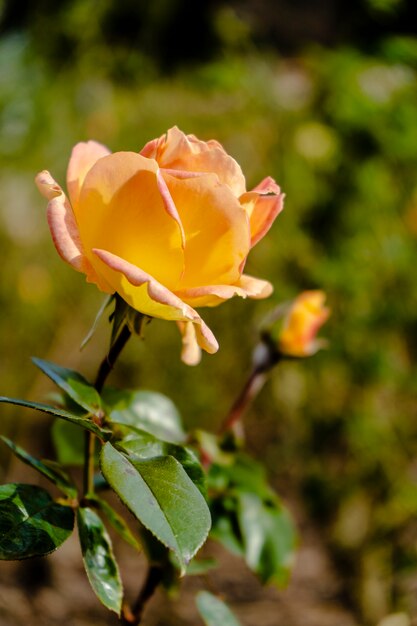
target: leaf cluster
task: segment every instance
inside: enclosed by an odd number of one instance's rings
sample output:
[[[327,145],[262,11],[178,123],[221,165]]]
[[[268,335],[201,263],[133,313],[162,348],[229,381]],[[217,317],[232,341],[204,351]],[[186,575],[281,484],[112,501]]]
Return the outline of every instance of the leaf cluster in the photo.
[[[124,588],[105,522],[136,550],[144,549],[150,563],[161,569],[164,585],[172,587],[180,575],[205,572],[214,566],[211,560],[189,564],[208,536],[211,528],[212,537],[242,557],[263,582],[282,584],[286,581],[295,543],[294,531],[286,510],[267,482],[261,466],[241,452],[234,453],[222,451],[220,442],[212,435],[200,433],[195,437],[196,445],[191,446],[177,409],[170,399],[161,394],[144,390],[122,391],[106,387],[100,392],[79,373],[40,359],[33,359],[35,365],[57,385],[61,392],[57,405],[0,397],[0,402],[37,410],[54,416],[53,437],[58,461],[38,460],[6,437],[0,437],[13,454],[53,484],[61,494],[54,497],[41,487],[14,483],[0,486],[0,558],[10,560],[45,555],[57,549],[71,534],[76,520],[85,569],[92,588],[103,605],[121,615]],[[66,468],[84,463],[84,438],[92,434],[97,439],[95,489],[86,493],[78,488]],[[205,622],[211,626],[215,615],[225,615],[225,623],[236,624],[228,609],[216,598],[205,592],[197,598],[197,606]],[[125,518],[108,503],[103,494],[107,489],[112,489],[135,519],[135,533]],[[217,452],[206,472],[199,457],[207,445]]]
[[[0,487],[2,530],[0,542],[0,559],[19,559],[48,554],[60,546],[71,534],[76,516],[84,563],[91,586],[104,605],[120,614],[123,595],[121,579],[109,536],[100,515],[131,545],[138,550],[146,541],[148,552],[152,552],[152,543],[156,541],[173,554],[180,573],[184,573],[189,562],[207,538],[211,523],[210,513],[205,498],[205,477],[196,454],[182,445],[186,437],[178,412],[170,400],[160,394],[142,391],[135,392],[106,389],[101,394],[79,373],[39,359],[33,361],[63,392],[61,406],[1,397],[0,402],[41,411],[57,418],[53,433],[59,462],[43,461],[36,459],[4,436],[2,440],[16,456],[52,482],[63,495],[53,498],[45,489],[31,485],[8,484]],[[137,520],[137,535],[133,533],[124,518],[115,511],[105,499],[94,493],[81,493],[63,466],[82,463],[83,432],[95,435],[100,445],[98,456],[102,477],[96,481],[115,492]]]

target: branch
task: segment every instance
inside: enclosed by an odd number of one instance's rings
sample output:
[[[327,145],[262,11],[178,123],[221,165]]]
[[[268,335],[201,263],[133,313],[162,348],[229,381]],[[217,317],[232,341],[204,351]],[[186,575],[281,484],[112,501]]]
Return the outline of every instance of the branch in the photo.
[[[122,350],[131,336],[131,332],[127,325],[125,324],[114,342],[111,346],[108,353],[103,360],[99,368],[94,385],[95,389],[100,393],[104,386],[105,382]],[[94,465],[95,437],[93,433],[87,432],[85,438],[85,455],[83,480],[84,496],[94,492]]]
[[[128,606],[124,606],[122,611],[121,622],[122,626],[138,626],[141,622],[141,621],[145,607],[149,599],[150,599],[161,582],[163,577],[163,569],[161,566],[151,565],[148,571],[147,576],[134,604],[129,608]]]

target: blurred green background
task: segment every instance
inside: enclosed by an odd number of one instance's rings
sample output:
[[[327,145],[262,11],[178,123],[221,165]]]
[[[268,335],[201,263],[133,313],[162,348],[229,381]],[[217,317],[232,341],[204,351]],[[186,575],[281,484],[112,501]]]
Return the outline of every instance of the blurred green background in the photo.
[[[0,243],[2,255],[0,290],[0,394],[38,399],[51,389],[30,364],[31,354],[79,369],[91,377],[104,353],[109,331],[104,321],[83,354],[78,350],[103,296],[56,256],[45,220],[45,202],[34,189],[34,174],[45,167],[62,183],[71,148],[78,140],[97,139],[115,150],[136,150],[174,125],[203,139],[217,138],[241,164],[250,189],[268,174],[274,177],[286,193],[286,208],[267,237],[252,253],[246,270],[275,284],[275,293],[268,302],[232,301],[215,310],[201,311],[222,345],[217,356],[205,356],[199,368],[188,368],[179,362],[180,341],[175,325],[155,320],[147,329],[145,342],[132,341],[113,376],[114,384],[158,390],[174,397],[187,423],[215,431],[248,371],[258,323],[272,306],[312,287],[326,290],[333,314],[323,331],[330,341],[330,348],[308,361],[280,365],[247,416],[248,447],[252,453],[266,460],[273,482],[288,500],[298,499],[320,531],[344,580],[344,599],[364,622],[374,623],[394,609],[417,616],[417,99],[417,33],[411,0],[358,0],[348,3],[319,0],[170,1],[4,0],[0,3]],[[22,441],[30,435],[33,447],[48,448],[48,442],[35,434],[44,431],[43,421],[6,407],[1,410],[1,431]],[[0,463],[5,471],[8,461],[2,450]]]

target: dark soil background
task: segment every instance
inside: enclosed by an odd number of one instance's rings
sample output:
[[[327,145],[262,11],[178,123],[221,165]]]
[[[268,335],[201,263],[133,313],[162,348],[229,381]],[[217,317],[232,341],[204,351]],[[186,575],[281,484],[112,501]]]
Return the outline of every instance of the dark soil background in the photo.
[[[342,581],[335,569],[317,531],[298,519],[302,541],[298,552],[290,584],[285,590],[263,588],[242,562],[210,541],[199,554],[217,558],[220,568],[204,576],[195,576],[184,580],[178,597],[170,600],[162,590],[158,590],[148,605],[143,620],[143,626],[195,626],[202,623],[194,606],[194,594],[202,588],[209,590],[228,602],[244,626],[360,626],[352,610],[346,605]],[[117,618],[99,605],[89,586],[83,569],[77,538],[75,534],[56,553],[47,558],[0,564],[0,626],[109,626],[118,624]],[[132,599],[139,588],[144,571],[143,558],[131,554],[131,550],[115,540],[127,593]]]

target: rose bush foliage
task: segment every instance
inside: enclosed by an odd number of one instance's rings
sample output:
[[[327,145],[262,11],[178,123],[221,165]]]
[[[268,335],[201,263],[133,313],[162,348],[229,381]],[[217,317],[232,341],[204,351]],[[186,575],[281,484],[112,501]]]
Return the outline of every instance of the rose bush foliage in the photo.
[[[102,291],[110,294],[116,292],[133,308],[147,315],[178,322],[183,339],[183,359],[190,364],[198,362],[201,348],[210,353],[217,352],[218,344],[213,334],[194,307],[215,306],[236,295],[253,298],[266,298],[272,291],[271,283],[244,274],[243,270],[249,250],[265,235],[283,205],[283,195],[274,180],[268,176],[252,191],[246,191],[245,179],[239,164],[215,141],[202,141],[174,127],[158,139],[151,141],[139,152],[111,152],[104,146],[94,141],[79,143],[74,147],[67,170],[67,196],[48,171],[41,172],[36,179],[40,191],[48,200],[48,220],[54,244],[63,259],[83,274]]]

